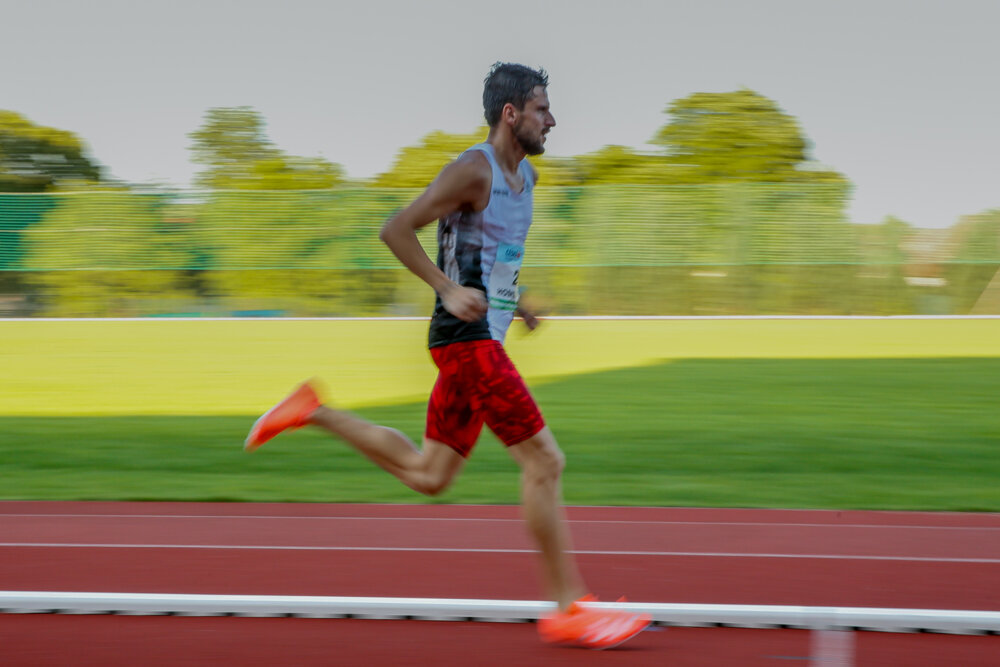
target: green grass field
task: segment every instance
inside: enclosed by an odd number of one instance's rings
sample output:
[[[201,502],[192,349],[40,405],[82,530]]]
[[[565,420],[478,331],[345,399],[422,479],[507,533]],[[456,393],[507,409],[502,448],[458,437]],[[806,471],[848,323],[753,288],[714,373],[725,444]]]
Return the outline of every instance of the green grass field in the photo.
[[[570,460],[564,484],[567,502],[576,504],[915,509],[1000,511],[1000,320],[756,321],[553,322],[539,335],[511,340],[511,355],[533,381],[535,394]],[[406,397],[425,394],[434,375],[422,343],[423,322],[312,322],[0,322],[4,373],[0,383],[0,499],[91,499],[420,502],[418,497],[345,446],[311,429],[284,435],[252,456],[242,453],[241,442],[254,417],[298,380],[315,373],[326,380],[334,396],[366,417],[398,428],[418,439],[422,431],[424,403]],[[456,485],[435,502],[517,503],[518,473],[501,445],[485,434]]]

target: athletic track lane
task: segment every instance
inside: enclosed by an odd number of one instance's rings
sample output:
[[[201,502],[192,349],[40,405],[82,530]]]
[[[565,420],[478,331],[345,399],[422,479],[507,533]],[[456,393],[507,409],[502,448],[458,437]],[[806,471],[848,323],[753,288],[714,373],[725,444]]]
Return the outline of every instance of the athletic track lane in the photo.
[[[538,599],[537,563],[514,508],[489,506],[2,502],[0,506],[0,590],[33,590]],[[646,508],[569,508],[576,552],[591,589],[608,600],[625,593],[633,601],[983,609],[1000,610],[1000,514],[979,514]],[[806,631],[674,628],[643,634],[612,655],[541,646],[527,625],[331,620],[6,615],[0,618],[0,644],[23,665],[59,664],[72,655],[74,664],[156,664],[368,664],[587,664],[603,655],[602,664],[755,665],[808,664],[809,636]],[[1000,638],[856,633],[857,665],[988,664],[1000,651]]]

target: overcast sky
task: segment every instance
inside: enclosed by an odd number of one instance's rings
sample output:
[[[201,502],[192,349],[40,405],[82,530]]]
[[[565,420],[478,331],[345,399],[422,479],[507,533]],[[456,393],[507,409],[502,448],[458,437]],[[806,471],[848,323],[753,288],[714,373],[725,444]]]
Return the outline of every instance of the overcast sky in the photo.
[[[558,124],[546,143],[549,155],[576,155],[615,143],[642,149],[667,119],[663,111],[671,101],[696,92],[723,92],[748,87],[772,99],[799,120],[814,159],[845,174],[855,185],[850,214],[855,222],[876,222],[891,214],[922,227],[947,227],[961,215],[1000,207],[1000,0],[682,0],[504,0],[367,0],[360,2],[305,0],[176,0],[154,3],[141,0],[0,0],[0,108],[18,111],[37,123],[74,131],[88,143],[94,157],[120,179],[187,186],[198,167],[190,162],[189,137],[210,107],[250,105],[265,116],[271,141],[290,154],[323,157],[343,165],[352,177],[367,177],[387,169],[399,149],[434,129],[468,133],[481,122],[481,80],[496,59],[543,66],[550,72],[550,99]]]

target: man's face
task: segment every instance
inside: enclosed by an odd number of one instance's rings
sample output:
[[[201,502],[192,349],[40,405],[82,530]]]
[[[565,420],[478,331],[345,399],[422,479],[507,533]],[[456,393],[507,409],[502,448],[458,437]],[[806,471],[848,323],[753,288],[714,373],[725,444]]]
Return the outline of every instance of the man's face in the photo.
[[[518,113],[518,118],[513,127],[514,135],[527,155],[539,155],[545,152],[544,144],[548,133],[556,123],[550,111],[546,88],[539,85],[534,88],[533,95],[525,104],[524,109]]]

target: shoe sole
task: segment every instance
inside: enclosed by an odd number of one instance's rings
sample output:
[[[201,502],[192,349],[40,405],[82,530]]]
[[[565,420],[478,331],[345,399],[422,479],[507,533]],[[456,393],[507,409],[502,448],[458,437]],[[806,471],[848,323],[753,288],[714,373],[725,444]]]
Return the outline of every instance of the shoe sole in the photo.
[[[259,428],[284,401],[282,401],[271,408],[255,421],[244,444],[244,450],[248,452],[252,452],[270,440],[281,432],[281,431],[265,439],[259,440],[257,438],[260,428]]]
[[[272,439],[285,430],[293,428],[297,428],[300,426],[290,426],[285,428],[262,440],[257,440],[256,437],[259,431],[259,427],[265,422],[272,413],[284,404],[292,396],[290,395],[275,405],[257,419],[252,426],[250,431],[244,443],[244,451],[248,452],[252,452]],[[309,385],[311,391],[316,394],[315,388]],[[293,394],[301,389],[300,385]]]
[[[650,627],[652,621],[648,621],[644,625],[628,635],[614,643],[603,646],[585,646],[592,650],[606,650],[614,648],[633,638]]]
[[[614,648],[633,638],[637,635],[649,628],[652,623],[652,619],[648,619],[640,626],[616,641],[602,645],[595,645],[579,638],[549,638],[541,636],[542,641],[553,645],[583,648],[591,650],[605,650]]]

